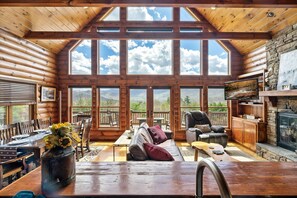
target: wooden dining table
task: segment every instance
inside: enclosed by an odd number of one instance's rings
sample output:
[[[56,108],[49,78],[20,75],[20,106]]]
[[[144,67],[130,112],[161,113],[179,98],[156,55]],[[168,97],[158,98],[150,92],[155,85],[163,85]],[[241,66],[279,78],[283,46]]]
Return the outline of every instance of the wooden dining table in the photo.
[[[40,164],[40,159],[42,154],[45,150],[45,144],[42,138],[49,134],[48,133],[47,130],[39,130],[37,131],[32,133],[32,134],[25,138],[19,139],[14,139],[2,140],[0,143],[0,150],[2,146],[3,147],[16,147],[18,151],[22,152],[33,152],[34,154],[35,159],[38,164]]]
[[[196,176],[197,162],[159,162],[155,161],[153,162],[80,162],[76,163],[76,179],[67,186],[46,195],[46,197],[129,197],[194,197],[195,193],[196,184],[195,180]],[[297,176],[297,164],[288,162],[215,162],[222,172],[229,186],[231,193],[234,197],[255,196],[272,197],[297,196],[297,190],[296,186]],[[21,190],[29,190],[33,192],[37,195],[42,193],[41,186],[41,168],[39,167],[8,186],[4,188],[0,191],[0,197],[11,197]],[[211,196],[218,196],[220,192],[213,176],[208,169],[204,169],[203,188],[204,195]]]

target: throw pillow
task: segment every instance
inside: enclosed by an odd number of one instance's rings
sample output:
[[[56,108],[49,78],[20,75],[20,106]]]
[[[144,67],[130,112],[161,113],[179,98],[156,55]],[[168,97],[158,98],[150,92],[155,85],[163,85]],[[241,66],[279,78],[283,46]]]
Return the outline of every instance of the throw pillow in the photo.
[[[167,137],[165,133],[160,127],[159,125],[155,125],[157,126],[149,127],[148,130],[153,140],[154,144],[159,144],[167,140]]]
[[[210,128],[209,124],[199,125],[197,124],[193,127],[195,128],[199,128],[197,129],[201,130],[202,133],[206,133],[211,132],[211,128]]]
[[[149,158],[153,160],[164,161],[174,161],[174,159],[170,153],[168,151],[161,147],[156,145],[154,145],[150,143],[144,143],[144,148]]]
[[[142,134],[138,133],[135,135],[134,135],[129,146],[129,150],[130,154],[133,158],[135,160],[141,160],[139,161],[146,160],[148,158],[147,154],[144,149],[143,144],[146,142]]]

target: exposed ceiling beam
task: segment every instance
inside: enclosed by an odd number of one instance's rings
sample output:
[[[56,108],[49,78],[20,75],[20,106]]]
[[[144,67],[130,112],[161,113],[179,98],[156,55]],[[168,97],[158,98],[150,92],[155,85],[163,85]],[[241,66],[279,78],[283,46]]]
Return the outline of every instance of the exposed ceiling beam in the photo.
[[[49,1],[41,0],[0,0],[0,6],[4,7],[11,7],[15,6],[22,7],[66,7],[70,6],[77,7],[86,7],[84,6],[93,7],[114,7],[143,6],[152,6],[181,7],[230,7],[237,7],[270,8],[296,8],[297,6],[296,0],[53,0]]]
[[[193,39],[210,40],[208,39],[223,40],[267,40],[273,38],[269,33],[257,33],[253,32],[249,33],[243,32],[211,32],[191,33],[169,32],[156,32],[152,33],[142,32],[144,33],[136,32],[128,32],[130,33],[124,32],[118,32],[114,33],[114,32],[109,33],[95,32],[30,32],[24,37],[27,39],[52,39],[63,40],[67,39],[71,40],[88,39],[98,40],[115,39],[123,40],[136,39],[163,39],[168,40]]]

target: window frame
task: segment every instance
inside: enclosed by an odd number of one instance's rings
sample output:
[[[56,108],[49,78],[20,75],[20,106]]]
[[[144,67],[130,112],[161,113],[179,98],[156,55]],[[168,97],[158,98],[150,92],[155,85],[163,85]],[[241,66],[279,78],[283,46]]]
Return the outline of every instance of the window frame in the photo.
[[[202,105],[201,103],[203,87],[201,86],[182,86],[178,89],[180,89],[180,95],[179,99],[180,97],[179,109],[180,117],[180,121],[179,125],[180,129],[185,129],[185,126],[183,126],[183,122],[184,118],[182,114],[183,111],[181,110],[184,108],[190,108],[185,106],[181,106],[182,100],[181,101],[182,97],[181,99],[182,96],[181,95],[182,89],[199,89],[199,94],[198,92],[199,98],[199,105],[198,107],[194,107],[192,108],[195,110],[202,110]],[[194,109],[194,108],[198,108],[196,109]]]
[[[193,41],[200,41],[200,47],[199,45],[200,55],[199,70],[200,70],[199,74],[181,74],[181,64],[182,66],[181,57],[181,41],[182,41],[184,40],[179,40],[179,58],[180,59],[179,63],[180,61],[179,66],[180,68],[179,69],[180,73],[179,71],[179,76],[203,76],[203,61],[202,63],[203,57],[203,51],[202,53],[203,45],[203,40],[200,40],[198,39]]]
[[[121,58],[120,54],[121,48],[121,40],[115,39],[108,39],[114,41],[118,41],[119,52],[118,54],[119,58],[118,65],[118,73],[116,74],[101,74],[100,71],[100,65],[101,67],[100,62],[100,42],[103,40],[98,40],[97,43],[97,75],[106,76],[116,75],[118,76],[120,75],[121,65],[120,66]]]
[[[92,67],[93,67],[92,62],[92,47],[93,49],[92,39],[82,39],[80,40],[73,46],[72,47],[68,52],[68,75],[73,76],[83,75],[84,76],[91,75],[93,74]],[[72,52],[85,40],[90,40],[91,42],[90,51],[91,57],[91,61],[90,74],[73,74],[72,71]]]
[[[127,51],[126,60],[126,75],[129,76],[138,76],[136,75],[143,76],[173,76],[174,74],[174,40],[170,40],[171,42],[171,71],[170,69],[171,73],[169,74],[144,74],[146,73],[140,74],[134,74],[129,73],[129,46],[128,42],[131,41],[132,39],[128,39],[130,40],[126,40],[126,53]],[[160,39],[142,39],[137,41],[164,41],[169,39],[158,40]],[[138,39],[134,39],[133,40],[137,40]]]
[[[208,69],[207,74],[210,76],[231,76],[232,74],[231,75],[232,70],[231,63],[231,52],[223,43],[222,44],[220,40],[208,40],[208,46],[207,55]],[[218,45],[219,45],[228,53],[227,58],[228,59],[227,62],[228,66],[227,64],[227,74],[217,74],[219,75],[213,74],[209,74],[210,70],[209,57],[209,41],[213,41],[218,43]]]
[[[209,90],[212,89],[222,89],[224,92],[224,86],[208,86],[207,89],[207,95],[208,95],[207,99],[208,103],[207,101],[207,107],[210,120],[211,119],[210,110],[212,107],[210,109],[209,102]],[[222,106],[221,108],[225,108],[226,109],[227,117],[226,115],[227,120],[226,125],[221,125],[227,127],[228,127],[228,120],[230,112],[228,106],[229,108],[228,103],[228,101],[226,101],[226,106]],[[213,125],[217,125],[216,123],[212,123]],[[224,96],[223,94],[223,98],[224,100]]]
[[[69,110],[70,122],[75,122],[73,118],[73,108],[89,108],[90,110],[90,111],[89,115],[84,113],[83,115],[86,115],[86,117],[92,117],[92,87],[90,86],[81,87],[79,86],[73,86],[68,88],[69,94]],[[82,88],[86,88],[91,89],[91,106],[74,106],[73,103],[73,89],[74,89],[78,88],[76,89]],[[77,117],[77,121],[79,121],[78,119]]]
[[[121,96],[121,90],[119,86],[99,86],[96,88],[97,102],[97,107],[98,127],[100,129],[119,129],[120,127],[120,116]],[[113,126],[109,125],[108,127],[108,124],[103,126],[100,122],[101,113],[100,109],[101,109],[100,99],[101,95],[101,91],[100,90],[101,88],[105,89],[107,88],[114,89],[118,89],[119,96],[118,101],[119,99],[119,105],[117,106],[103,106],[103,108],[107,108],[118,109],[118,115],[114,114],[116,115],[112,116],[112,112],[110,112],[112,117],[113,118],[118,117],[117,124],[117,126]],[[108,114],[108,112],[105,113]]]

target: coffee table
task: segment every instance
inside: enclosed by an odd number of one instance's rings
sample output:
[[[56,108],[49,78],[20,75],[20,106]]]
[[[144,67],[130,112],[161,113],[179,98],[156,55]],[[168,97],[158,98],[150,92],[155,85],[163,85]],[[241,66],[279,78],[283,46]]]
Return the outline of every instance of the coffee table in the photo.
[[[200,141],[196,141],[191,143],[192,146],[195,150],[194,161],[197,161],[198,159],[198,152],[199,150],[203,150],[205,152],[216,161],[236,161],[236,160],[229,156],[224,150],[223,146],[219,144],[215,143],[208,143]],[[215,154],[214,151],[222,152],[224,154]]]
[[[128,138],[128,133],[131,131],[129,130],[125,130],[125,132],[117,139],[115,143],[113,143],[113,161],[115,161],[115,148],[118,147],[126,147],[126,153],[127,155],[127,151],[129,144],[130,146],[131,140],[131,138]]]

